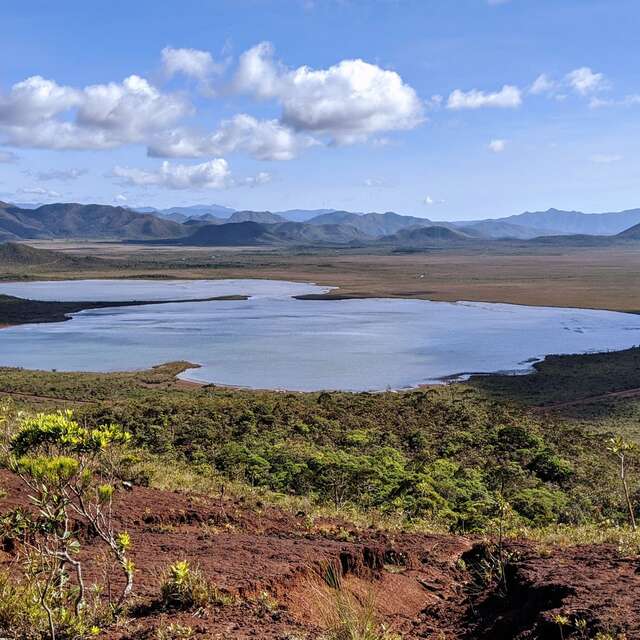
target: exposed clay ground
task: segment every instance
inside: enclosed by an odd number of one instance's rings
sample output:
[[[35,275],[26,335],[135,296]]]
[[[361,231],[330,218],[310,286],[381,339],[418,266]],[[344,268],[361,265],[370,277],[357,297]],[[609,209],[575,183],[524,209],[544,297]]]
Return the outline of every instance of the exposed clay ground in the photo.
[[[589,638],[599,631],[614,632],[623,629],[628,639],[640,638],[640,577],[638,561],[621,557],[615,548],[607,546],[573,547],[542,553],[526,542],[508,543],[504,550],[507,561],[506,584],[494,579],[485,584],[477,577],[487,570],[485,547],[481,541],[457,536],[410,534],[391,535],[374,530],[359,531],[340,521],[309,521],[305,514],[292,515],[265,505],[250,505],[233,498],[193,496],[138,487],[120,497],[116,512],[118,525],[131,533],[135,550],[133,554],[137,569],[135,606],[126,624],[110,632],[109,640],[153,639],[157,629],[176,622],[193,627],[196,638],[288,640],[321,638],[323,615],[332,592],[321,577],[330,563],[343,575],[343,588],[361,598],[374,597],[379,616],[406,639],[479,640],[561,638],[559,627],[552,621],[553,614],[562,613],[572,620],[579,618],[587,621]],[[196,612],[162,611],[158,604],[162,570],[170,563],[186,558],[222,589],[238,596],[238,603]],[[5,473],[0,479],[8,495],[0,503],[0,512],[27,502],[18,478]],[[103,579],[98,567],[87,560],[88,580]],[[0,557],[5,566],[14,559],[7,545]],[[91,548],[91,534],[85,531],[85,548]],[[565,638],[576,637],[568,627],[562,632]]]

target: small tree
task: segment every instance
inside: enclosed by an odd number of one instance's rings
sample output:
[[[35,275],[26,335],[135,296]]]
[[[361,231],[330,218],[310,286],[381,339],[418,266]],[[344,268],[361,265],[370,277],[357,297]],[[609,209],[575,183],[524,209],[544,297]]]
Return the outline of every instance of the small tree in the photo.
[[[16,419],[16,429],[7,428],[9,421],[5,418],[3,449],[7,466],[20,477],[30,492],[30,499],[37,511],[28,521],[29,525],[20,537],[25,553],[27,575],[35,582],[41,607],[46,611],[51,639],[55,640],[56,619],[68,617],[67,605],[70,601],[75,617],[80,618],[86,602],[82,563],[78,557],[80,545],[73,522],[83,522],[104,542],[123,573],[124,585],[114,606],[117,614],[131,592],[134,578],[134,566],[128,555],[131,545],[128,532],[115,530],[112,515],[112,502],[118,475],[118,465],[121,449],[130,441],[130,435],[117,425],[90,429],[80,426],[69,411]],[[71,585],[70,574],[75,575],[75,585]]]
[[[622,485],[628,511],[630,524],[633,530],[636,531],[636,524],[634,512],[627,481],[626,468],[627,455],[634,451],[636,447],[634,443],[626,440],[620,436],[617,436],[609,440],[608,450],[616,455],[619,461],[619,475]]]

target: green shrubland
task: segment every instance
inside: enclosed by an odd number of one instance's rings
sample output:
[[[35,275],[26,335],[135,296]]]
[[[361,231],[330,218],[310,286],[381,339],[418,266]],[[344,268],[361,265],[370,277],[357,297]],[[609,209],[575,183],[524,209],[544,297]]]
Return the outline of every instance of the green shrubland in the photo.
[[[494,401],[476,391],[458,386],[401,393],[361,394],[334,393],[304,394],[210,390],[143,395],[133,399],[121,398],[79,407],[79,415],[91,426],[118,422],[130,432],[136,445],[155,455],[171,456],[206,473],[215,473],[227,480],[287,496],[297,496],[341,510],[354,509],[391,514],[406,522],[422,522],[460,532],[484,531],[496,516],[500,498],[509,502],[523,527],[546,526],[555,523],[580,524],[608,519],[626,520],[626,508],[617,483],[615,457],[608,454],[603,436],[548,417],[535,417],[502,401]]]
[[[579,526],[606,522],[616,527],[629,521],[628,507],[618,476],[618,459],[608,448],[609,438],[633,421],[590,423],[527,410],[521,394],[508,395],[504,384],[533,388],[536,376],[495,377],[500,392],[488,388],[491,378],[468,385],[453,385],[394,393],[289,393],[175,386],[174,375],[186,365],[177,363],[148,371],[117,374],[49,373],[4,369],[0,390],[25,395],[25,405],[74,406],[78,421],[92,428],[119,423],[132,437],[132,444],[145,453],[147,464],[137,481],[153,475],[153,459],[173,460],[169,474],[181,474],[180,482],[162,477],[164,486],[214,482],[260,491],[280,501],[298,501],[344,513],[375,513],[401,523],[462,532],[481,532],[492,528],[505,500],[513,513],[513,529],[530,530],[556,526]],[[594,389],[605,389],[617,354],[583,357],[585,375]],[[540,396],[560,386],[555,359],[537,388]],[[628,487],[633,505],[639,503],[634,451],[627,460]],[[636,351],[622,352],[622,372],[629,372],[629,384],[635,384]],[[572,365],[567,397],[575,397],[579,368]],[[624,387],[622,373],[608,386]]]

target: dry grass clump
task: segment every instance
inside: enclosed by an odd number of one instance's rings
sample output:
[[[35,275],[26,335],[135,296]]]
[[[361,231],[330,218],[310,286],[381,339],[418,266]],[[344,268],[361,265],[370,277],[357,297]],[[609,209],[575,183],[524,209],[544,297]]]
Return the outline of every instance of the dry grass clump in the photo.
[[[401,640],[399,635],[391,631],[379,620],[375,610],[375,603],[373,597],[367,597],[363,603],[352,594],[341,589],[334,591],[331,595],[321,606],[321,615],[323,619],[323,625],[327,630],[324,636],[325,640]]]
[[[310,595],[309,602],[320,625],[325,630],[322,640],[401,640],[401,636],[394,632],[379,618],[373,593],[369,590],[362,596],[355,593],[345,585],[340,568],[329,563],[319,581],[318,576],[309,580],[307,589]]]
[[[513,537],[526,538],[539,544],[542,549],[550,551],[557,547],[566,547],[591,544],[606,544],[615,545],[622,556],[640,556],[640,531],[635,531],[629,526],[617,525],[609,521],[598,524],[570,525],[559,524],[541,528],[520,529]]]

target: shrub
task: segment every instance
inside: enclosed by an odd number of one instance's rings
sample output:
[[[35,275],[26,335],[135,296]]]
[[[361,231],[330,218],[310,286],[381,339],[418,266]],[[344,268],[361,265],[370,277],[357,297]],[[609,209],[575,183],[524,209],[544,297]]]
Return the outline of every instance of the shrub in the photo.
[[[158,628],[155,635],[155,640],[186,640],[192,638],[194,635],[193,627],[182,625],[178,623],[173,623],[166,627]]]
[[[209,583],[198,568],[192,568],[187,560],[180,560],[169,566],[165,572],[161,589],[161,599],[164,607],[181,609],[204,608],[210,605],[228,605],[235,603],[235,598],[219,590],[216,586]]]
[[[92,529],[109,550],[124,574],[125,583],[114,609],[119,611],[132,590],[134,568],[129,556],[131,541],[128,533],[114,530],[111,517],[114,488],[117,481],[118,448],[127,444],[130,436],[116,425],[90,429],[80,426],[69,412],[38,414],[34,417],[11,416],[5,411],[2,418],[3,434],[1,444],[5,464],[21,478],[36,509],[37,517],[21,511],[10,514],[2,520],[5,535],[21,548],[21,554],[25,559],[23,580],[35,594],[35,601],[46,615],[50,640],[64,636],[64,629],[76,628],[75,637],[82,637],[91,631],[92,627],[86,629],[87,605],[82,563],[79,557],[80,546],[73,520],[79,520]],[[68,579],[74,574],[75,584]]]
[[[36,582],[16,581],[3,571],[0,575],[0,636],[9,640],[41,640],[52,637],[50,623],[47,613],[40,603],[41,592]],[[96,637],[100,632],[100,624],[108,619],[109,613],[104,611],[96,601],[90,607],[86,607],[77,617],[73,612],[72,603],[61,600],[59,606],[52,610],[53,615],[54,635],[57,640],[82,640]]]
[[[550,524],[557,521],[559,513],[566,507],[566,496],[559,491],[554,491],[543,487],[531,488],[524,489],[515,494],[511,499],[511,504],[515,511],[526,519],[532,524],[536,526],[542,526]]]

